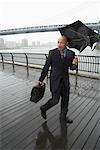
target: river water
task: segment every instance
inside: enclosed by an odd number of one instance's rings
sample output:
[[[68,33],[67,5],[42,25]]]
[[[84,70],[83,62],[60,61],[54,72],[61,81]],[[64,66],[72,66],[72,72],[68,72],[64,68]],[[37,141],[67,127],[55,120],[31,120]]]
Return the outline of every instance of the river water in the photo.
[[[38,55],[33,53],[46,54],[48,54],[49,50],[55,48],[53,47],[51,48],[36,48],[38,49],[29,48],[13,49],[0,50],[0,52],[5,53],[7,54],[3,54],[4,61],[5,60],[11,60],[11,55],[6,53],[13,53],[14,59],[15,62],[26,63],[25,55],[22,53],[29,53],[27,54],[28,58],[29,64],[33,64],[44,65],[45,63],[45,55]],[[91,73],[91,71],[100,73],[100,57],[78,57],[80,58],[79,61],[79,69],[81,69],[85,71],[90,71]],[[72,50],[75,51],[76,55],[94,56],[100,56],[100,50],[95,49],[93,52],[88,46],[83,52],[79,53],[80,52],[74,49]],[[14,54],[14,53],[18,53],[19,54]]]
[[[44,53],[48,54],[49,50],[53,49],[54,48],[56,47],[50,47],[48,48],[27,48],[13,49],[6,49],[0,50],[0,52],[5,53]],[[78,51],[74,49],[71,50],[75,51],[76,55],[80,55],[93,56],[100,56],[100,50],[98,49],[94,49],[93,51],[88,47],[81,52],[81,53]]]

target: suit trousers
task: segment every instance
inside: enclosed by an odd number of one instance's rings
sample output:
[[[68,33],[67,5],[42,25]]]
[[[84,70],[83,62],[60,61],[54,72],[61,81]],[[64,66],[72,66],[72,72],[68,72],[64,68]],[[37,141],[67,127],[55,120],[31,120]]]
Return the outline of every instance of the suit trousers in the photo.
[[[69,78],[68,77],[68,81],[67,85],[63,79],[61,79],[58,90],[55,92],[53,93],[52,91],[52,98],[47,101],[43,106],[45,111],[46,111],[57,104],[58,104],[58,103],[60,99],[61,96],[61,114],[60,112],[61,117],[65,117],[68,111],[69,96],[70,90],[69,82]]]

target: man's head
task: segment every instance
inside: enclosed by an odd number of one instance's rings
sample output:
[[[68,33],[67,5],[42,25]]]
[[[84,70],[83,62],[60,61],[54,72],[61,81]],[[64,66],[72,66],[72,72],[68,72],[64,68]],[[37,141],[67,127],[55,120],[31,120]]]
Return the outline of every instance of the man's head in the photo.
[[[68,44],[68,39],[64,36],[60,36],[58,39],[58,48],[59,50],[63,50]]]

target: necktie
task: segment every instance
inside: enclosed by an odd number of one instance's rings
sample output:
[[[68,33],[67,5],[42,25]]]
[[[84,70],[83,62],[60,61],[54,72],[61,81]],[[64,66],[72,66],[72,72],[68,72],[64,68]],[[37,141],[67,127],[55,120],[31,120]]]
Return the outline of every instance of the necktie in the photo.
[[[63,50],[59,53],[61,54],[61,58],[64,59],[64,51]]]

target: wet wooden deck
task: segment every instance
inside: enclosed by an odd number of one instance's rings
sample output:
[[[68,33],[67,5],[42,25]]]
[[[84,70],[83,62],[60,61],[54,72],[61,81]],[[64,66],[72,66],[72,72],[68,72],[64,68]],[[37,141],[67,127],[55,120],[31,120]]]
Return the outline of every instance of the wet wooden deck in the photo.
[[[88,78],[78,77],[78,87],[75,93],[74,90],[74,76],[70,76],[71,88],[69,108],[68,114],[73,121],[73,124],[68,124],[64,125],[60,124],[59,119],[60,107],[60,103],[51,109],[47,113],[47,121],[43,120],[40,114],[40,106],[48,100],[50,96],[49,85],[47,85],[45,95],[43,99],[39,103],[35,104],[29,101],[31,88],[35,85],[38,78],[40,74],[40,70],[30,69],[30,76],[28,80],[26,77],[26,73],[24,68],[18,67],[15,68],[16,70],[15,74],[12,73],[12,69],[10,65],[7,65],[3,73],[0,66],[0,140],[1,150],[56,150],[54,149],[63,150],[100,150],[100,80],[92,79]]]

